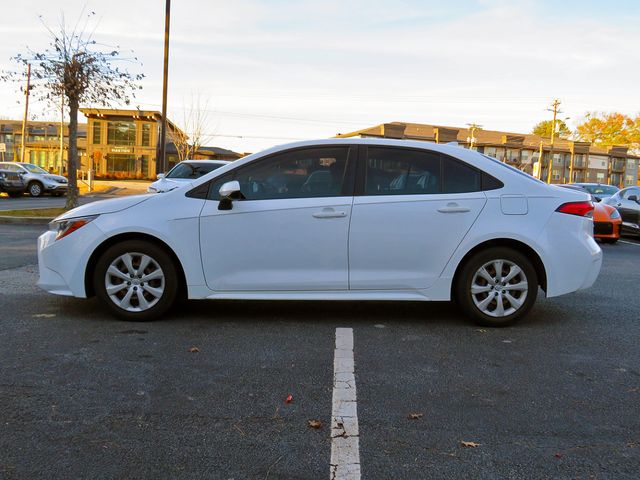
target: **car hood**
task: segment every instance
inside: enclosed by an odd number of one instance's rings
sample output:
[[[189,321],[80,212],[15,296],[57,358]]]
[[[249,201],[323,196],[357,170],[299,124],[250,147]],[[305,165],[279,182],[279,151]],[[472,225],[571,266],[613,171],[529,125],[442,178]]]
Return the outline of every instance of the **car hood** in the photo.
[[[42,176],[46,179],[55,181],[61,183],[67,183],[67,178],[59,175],[51,174],[47,174]]]
[[[143,195],[127,196],[125,197],[98,201],[77,207],[57,217],[55,220],[61,220],[70,218],[118,212],[129,208],[139,204],[154,196],[149,194],[145,194]]]

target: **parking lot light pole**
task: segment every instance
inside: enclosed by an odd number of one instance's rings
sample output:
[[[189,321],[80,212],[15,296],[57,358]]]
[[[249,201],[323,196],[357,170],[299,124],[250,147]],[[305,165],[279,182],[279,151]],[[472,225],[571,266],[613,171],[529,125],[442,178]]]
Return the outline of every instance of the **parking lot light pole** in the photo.
[[[166,153],[166,133],[167,123],[166,119],[167,109],[168,68],[168,63],[170,20],[170,0],[166,0],[165,24],[164,43],[164,58],[163,81],[162,117],[161,122],[160,151],[159,162],[156,162],[156,171],[158,163],[160,164],[160,169],[163,174],[167,170]]]

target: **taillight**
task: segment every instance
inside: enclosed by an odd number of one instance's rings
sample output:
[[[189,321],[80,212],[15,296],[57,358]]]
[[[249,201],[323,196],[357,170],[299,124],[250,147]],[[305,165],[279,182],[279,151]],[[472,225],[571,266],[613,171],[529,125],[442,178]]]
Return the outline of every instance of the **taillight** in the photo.
[[[587,217],[593,217],[594,203],[590,201],[584,201],[582,202],[571,202],[565,203],[560,206],[556,210],[557,212],[580,216]]]

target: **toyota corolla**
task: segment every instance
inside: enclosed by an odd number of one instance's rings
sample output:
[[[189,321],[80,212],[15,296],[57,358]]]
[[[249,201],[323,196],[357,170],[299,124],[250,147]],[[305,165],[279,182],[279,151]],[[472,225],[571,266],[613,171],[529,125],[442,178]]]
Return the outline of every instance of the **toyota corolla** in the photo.
[[[86,204],[57,217],[38,241],[39,286],[51,293],[85,298],[96,295],[111,312],[127,320],[149,320],[163,315],[181,295],[191,299],[244,299],[436,301],[454,300],[470,318],[483,325],[505,326],[524,316],[533,306],[540,287],[549,298],[590,287],[598,276],[603,254],[593,238],[593,203],[586,193],[551,186],[485,155],[455,146],[396,140],[333,139],[288,144],[248,156],[162,195],[142,195]]]

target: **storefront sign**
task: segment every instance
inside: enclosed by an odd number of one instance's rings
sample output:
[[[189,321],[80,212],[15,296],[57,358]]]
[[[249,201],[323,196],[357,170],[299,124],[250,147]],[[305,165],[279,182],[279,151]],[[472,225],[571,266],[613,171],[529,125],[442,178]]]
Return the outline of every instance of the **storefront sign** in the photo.
[[[132,153],[133,151],[133,149],[129,147],[124,147],[114,146],[110,148],[110,152],[113,153]]]

